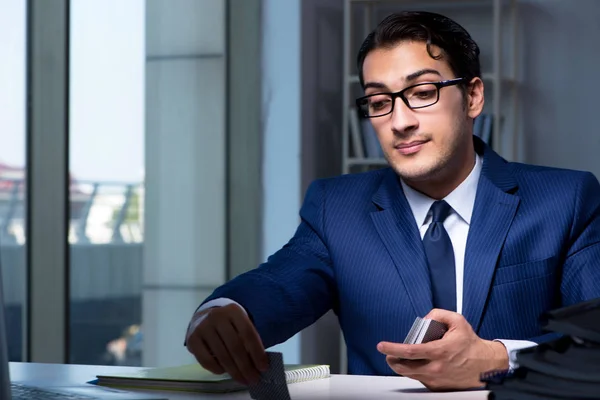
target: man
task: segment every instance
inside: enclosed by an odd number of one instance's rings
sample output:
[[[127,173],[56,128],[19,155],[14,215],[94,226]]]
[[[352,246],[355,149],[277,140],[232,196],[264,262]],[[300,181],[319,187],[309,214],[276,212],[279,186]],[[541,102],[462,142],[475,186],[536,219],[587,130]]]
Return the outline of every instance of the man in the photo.
[[[308,190],[300,212],[301,222],[293,238],[258,268],[241,275],[216,290],[194,315],[187,332],[187,347],[204,367],[216,373],[228,372],[240,382],[254,383],[267,365],[264,348],[284,341],[332,309],[337,313],[347,346],[349,374],[397,374],[414,378],[433,390],[481,387],[480,373],[510,367],[514,350],[544,341],[538,318],[544,311],[600,296],[600,186],[592,174],[506,162],[472,134],[473,121],[484,109],[484,87],[481,77],[478,46],[461,26],[440,15],[421,12],[405,12],[387,17],[364,41],[358,55],[358,68],[365,95],[356,101],[360,111],[372,122],[390,168],[315,181]],[[402,343],[416,316],[432,318],[448,325],[449,329],[441,340],[411,346]]]

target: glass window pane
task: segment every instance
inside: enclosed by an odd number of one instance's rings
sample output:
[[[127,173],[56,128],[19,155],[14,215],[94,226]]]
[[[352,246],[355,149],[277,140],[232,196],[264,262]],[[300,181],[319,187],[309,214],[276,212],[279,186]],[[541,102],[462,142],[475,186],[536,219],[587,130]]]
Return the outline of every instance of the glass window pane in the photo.
[[[145,60],[144,37],[144,0],[72,0],[71,4],[70,61],[70,158],[71,181],[70,202],[71,219],[69,236],[71,289],[70,306],[70,363],[85,364],[141,365],[141,291],[144,233],[143,221],[144,121],[144,76]]]
[[[2,57],[0,64],[0,125],[0,198],[0,265],[2,269],[7,320],[9,357],[10,361],[22,361],[24,310],[26,285],[25,280],[26,265],[25,210],[25,184],[24,180],[26,167],[26,99],[26,1],[12,0],[0,2],[0,53]]]
[[[70,128],[71,220],[69,237],[71,254],[70,343],[70,363],[163,366],[195,362],[183,345],[183,335],[192,312],[210,292],[225,281],[225,5],[225,0],[179,0],[175,8],[170,0],[71,0]]]

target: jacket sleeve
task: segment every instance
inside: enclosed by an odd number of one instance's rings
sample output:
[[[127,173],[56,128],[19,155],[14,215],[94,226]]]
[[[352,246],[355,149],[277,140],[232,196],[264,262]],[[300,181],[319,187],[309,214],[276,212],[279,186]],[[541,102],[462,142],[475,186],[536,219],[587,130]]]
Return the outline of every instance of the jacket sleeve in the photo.
[[[270,347],[286,340],[314,322],[334,306],[337,296],[332,265],[326,242],[324,227],[325,194],[322,181],[314,181],[308,189],[300,213],[300,223],[294,235],[285,246],[269,257],[267,261],[252,270],[238,276],[216,289],[203,303],[218,298],[232,299],[244,307],[256,327],[265,347]]]

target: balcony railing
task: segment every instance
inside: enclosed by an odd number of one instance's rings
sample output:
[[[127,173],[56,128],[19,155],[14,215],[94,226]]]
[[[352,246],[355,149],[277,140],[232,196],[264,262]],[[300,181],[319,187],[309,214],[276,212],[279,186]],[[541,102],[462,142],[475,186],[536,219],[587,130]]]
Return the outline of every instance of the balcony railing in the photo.
[[[69,243],[76,244],[139,243],[143,242],[144,223],[143,219],[144,211],[144,187],[142,182],[131,183],[113,182],[76,181],[70,184],[70,212]],[[23,244],[25,240],[25,213],[24,209],[26,193],[24,179],[18,179],[0,178],[0,244]]]

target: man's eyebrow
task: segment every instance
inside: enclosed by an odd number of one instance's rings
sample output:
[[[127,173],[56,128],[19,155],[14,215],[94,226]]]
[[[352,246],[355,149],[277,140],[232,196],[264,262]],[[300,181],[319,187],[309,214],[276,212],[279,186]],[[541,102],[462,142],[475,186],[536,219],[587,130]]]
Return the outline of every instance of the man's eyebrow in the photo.
[[[412,73],[408,75],[405,79],[407,82],[412,81],[423,75],[428,74],[435,74],[441,77],[441,76],[440,72],[434,69],[429,69],[425,68],[427,69],[422,69]]]
[[[426,74],[433,74],[437,75],[441,77],[442,76],[440,72],[434,69],[425,68],[427,69],[422,69],[412,73],[406,76],[405,81],[409,82],[413,81],[419,77]],[[364,86],[365,90],[369,88],[380,89],[388,89],[387,85],[381,82],[366,82]]]
[[[365,82],[364,88],[365,90],[369,88],[382,89],[387,89],[387,86],[384,84],[380,82],[367,82],[366,84]]]

